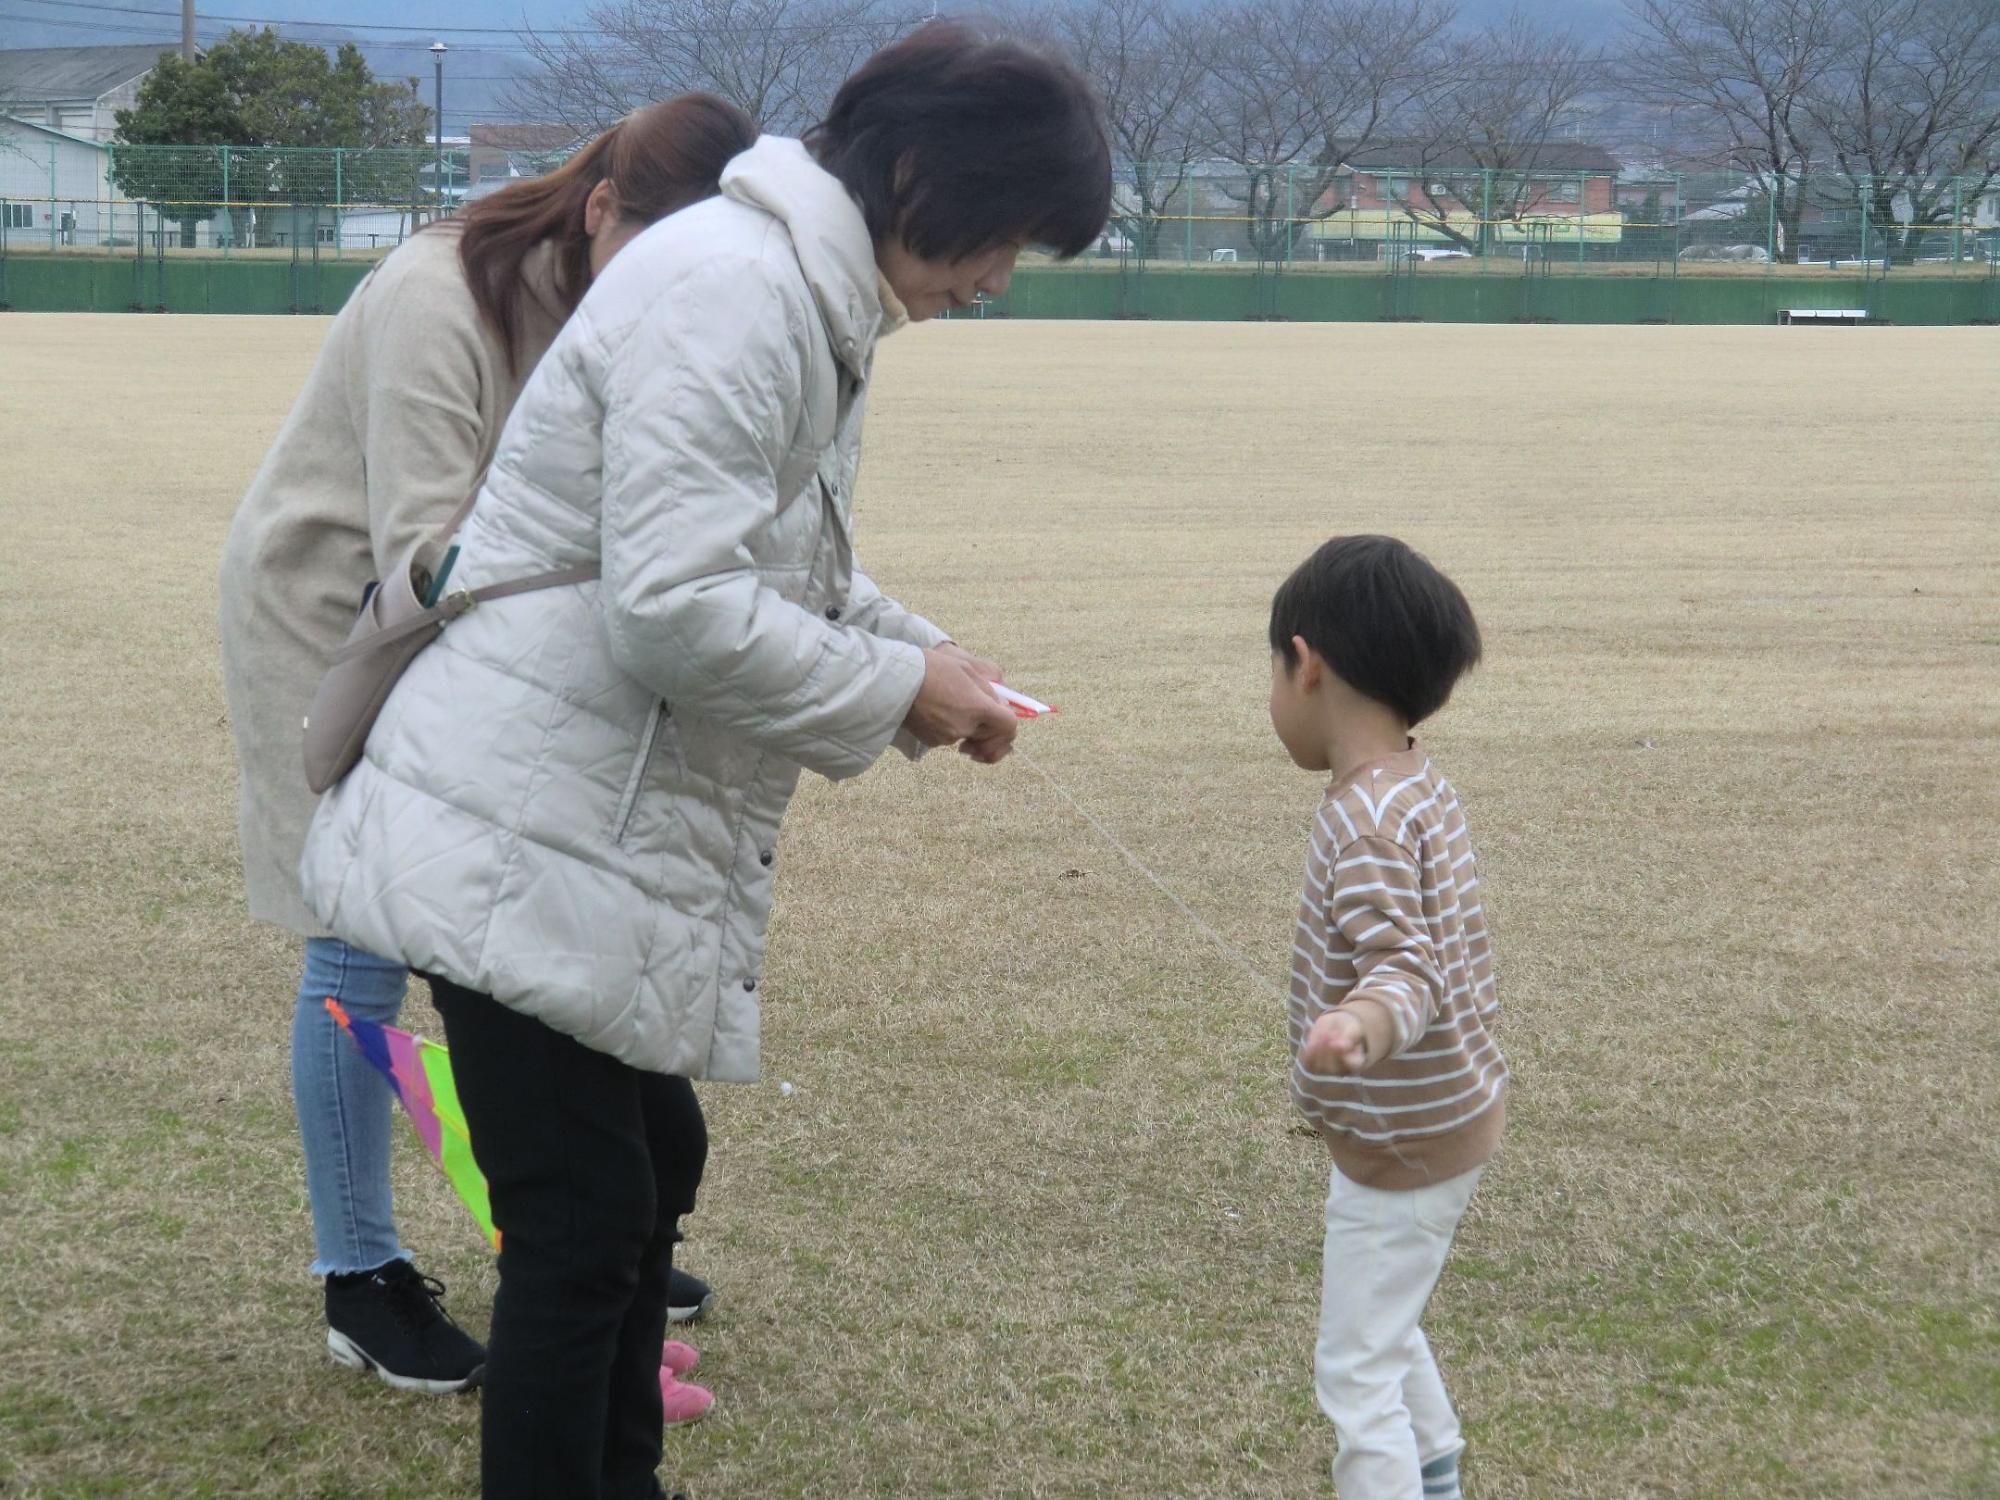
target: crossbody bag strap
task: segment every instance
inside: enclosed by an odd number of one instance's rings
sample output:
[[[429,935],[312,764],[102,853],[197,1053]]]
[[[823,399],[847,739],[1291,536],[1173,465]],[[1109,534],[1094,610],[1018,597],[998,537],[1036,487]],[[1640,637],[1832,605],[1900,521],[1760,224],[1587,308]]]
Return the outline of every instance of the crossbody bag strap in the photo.
[[[541,589],[591,581],[601,577],[601,564],[587,563],[530,576],[523,579],[483,586],[466,593],[467,608],[474,604]]]
[[[538,590],[592,581],[601,575],[601,565],[591,562],[470,590],[453,590],[436,605],[393,625],[341,646],[334,654],[329,665],[338,665],[426,630],[438,628],[470,610],[479,603]]]
[[[469,516],[484,485],[485,471],[481,472],[479,479],[442,525],[430,538],[431,545],[441,548],[447,545]]]

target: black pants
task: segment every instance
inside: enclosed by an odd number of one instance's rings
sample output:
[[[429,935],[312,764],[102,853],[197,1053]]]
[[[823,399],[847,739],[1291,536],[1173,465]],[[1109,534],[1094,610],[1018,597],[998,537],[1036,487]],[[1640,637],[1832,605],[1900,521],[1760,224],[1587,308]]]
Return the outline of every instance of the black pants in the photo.
[[[635,1070],[479,993],[427,975],[443,1023],[475,1159],[486,1177],[501,1243],[482,1404],[482,1493],[486,1500],[653,1500],[664,1436],[659,1371],[667,1317],[669,1272],[679,1217],[693,1209],[708,1143],[701,1110],[688,1080]]]

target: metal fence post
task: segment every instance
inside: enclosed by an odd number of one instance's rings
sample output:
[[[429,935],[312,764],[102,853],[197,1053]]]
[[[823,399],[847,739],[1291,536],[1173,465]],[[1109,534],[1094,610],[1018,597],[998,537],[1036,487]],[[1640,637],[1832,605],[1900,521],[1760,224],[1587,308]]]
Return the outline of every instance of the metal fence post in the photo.
[[[1191,178],[1186,187],[1186,234],[1184,266],[1191,268],[1193,261],[1194,186]]]
[[[1376,198],[1382,202],[1382,238],[1376,241],[1376,260],[1382,259],[1382,252],[1388,248],[1388,232],[1399,221],[1396,217],[1396,174],[1392,172],[1382,172],[1382,182],[1376,183]],[[1410,223],[1410,248],[1416,248],[1416,226]]]
[[[1962,249],[1962,178],[1953,177],[1953,229],[1951,245],[1952,273],[1955,277],[1958,273]]]
[[[1281,267],[1288,263],[1293,252],[1297,226],[1295,207],[1295,187],[1296,163],[1287,166],[1287,220],[1284,252],[1279,263]]]
[[[115,160],[116,146],[108,146],[105,153],[104,182],[104,197],[99,226],[101,246],[106,256],[112,254],[112,241],[115,237],[115,218],[116,214],[114,190]]]
[[[1675,230],[1672,248],[1668,319],[1672,323],[1677,312],[1678,274],[1683,226],[1686,215],[1686,206],[1684,174],[1676,171],[1673,181],[1673,226]]]
[[[221,148],[221,163],[224,229],[223,258],[227,260],[232,252],[237,222],[231,193],[230,148],[226,145]]]
[[[1778,193],[1777,183],[1783,180],[1781,172],[1767,195],[1767,270],[1777,262],[1779,253],[1777,238],[1776,204]]]
[[[1587,177],[1580,169],[1578,181],[1577,214],[1575,224],[1577,243],[1577,258],[1579,274],[1583,273],[1585,266],[1585,226],[1588,214],[1587,193]]]
[[[49,247],[52,255],[58,248],[57,171],[57,143],[52,141],[49,146]]]
[[[1482,168],[1482,190],[1478,242],[1480,249],[1480,268],[1482,275],[1486,272],[1495,237],[1493,233],[1492,212],[1493,168]]]
[[[1864,282],[1868,279],[1870,256],[1870,236],[1872,209],[1870,187],[1871,179],[1865,176],[1860,179],[1861,234],[1860,239],[1860,269]]]
[[[335,245],[335,261],[341,260],[344,234],[343,162],[344,152],[337,148],[334,153],[335,189],[334,217],[336,230]]]

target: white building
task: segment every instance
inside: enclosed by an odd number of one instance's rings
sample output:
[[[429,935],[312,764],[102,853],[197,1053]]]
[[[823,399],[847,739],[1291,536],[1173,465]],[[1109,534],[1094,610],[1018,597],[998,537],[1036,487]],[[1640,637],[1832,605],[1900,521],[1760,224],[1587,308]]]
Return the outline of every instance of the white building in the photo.
[[[73,47],[0,50],[0,114],[48,126],[69,136],[100,143],[112,141],[117,129],[116,113],[134,107],[142,82],[165,49],[155,44],[136,46]]]
[[[110,171],[111,151],[107,145],[37,123],[0,115],[0,240],[9,251],[59,250],[66,247],[110,248],[133,245],[140,232],[140,206],[119,189]],[[205,247],[220,244],[227,231],[227,217],[220,214],[196,224],[194,244]],[[149,245],[162,226],[157,212],[145,212],[145,229]],[[180,244],[180,226],[170,222],[165,227],[168,247]]]
[[[112,216],[118,196],[108,178],[109,150],[102,144],[39,124],[0,115],[0,234],[9,250],[51,249],[64,245],[101,244],[112,229]],[[127,239],[136,229],[136,210],[126,205]]]
[[[107,146],[117,133],[117,112],[135,106],[141,85],[165,49],[157,45],[0,50],[0,235],[9,249],[23,250],[132,244],[139,231],[139,209],[112,182]],[[198,225],[197,243],[213,243],[214,224]]]

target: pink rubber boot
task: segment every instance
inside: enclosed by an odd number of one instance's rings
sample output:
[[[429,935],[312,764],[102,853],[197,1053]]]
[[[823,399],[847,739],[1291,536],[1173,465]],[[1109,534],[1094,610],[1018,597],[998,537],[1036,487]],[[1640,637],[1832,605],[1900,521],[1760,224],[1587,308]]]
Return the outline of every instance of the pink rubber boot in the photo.
[[[706,1415],[714,1403],[714,1396],[705,1388],[682,1381],[664,1366],[660,1373],[664,1425],[668,1427],[690,1423]]]
[[[662,1368],[680,1379],[691,1373],[698,1363],[700,1354],[692,1347],[681,1341],[669,1339],[663,1343],[662,1358]]]

